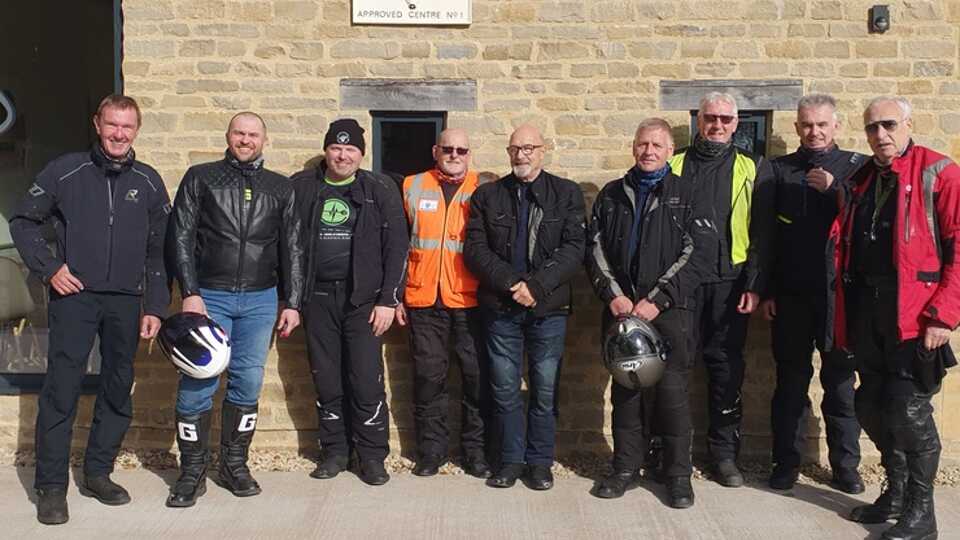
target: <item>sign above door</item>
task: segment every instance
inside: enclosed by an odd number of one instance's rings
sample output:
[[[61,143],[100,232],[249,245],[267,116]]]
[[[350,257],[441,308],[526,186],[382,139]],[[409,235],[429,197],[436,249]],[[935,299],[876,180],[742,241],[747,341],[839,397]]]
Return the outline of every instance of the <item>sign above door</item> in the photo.
[[[352,0],[352,23],[358,24],[411,25],[427,26],[432,25],[471,25],[472,17],[471,8],[472,0]]]

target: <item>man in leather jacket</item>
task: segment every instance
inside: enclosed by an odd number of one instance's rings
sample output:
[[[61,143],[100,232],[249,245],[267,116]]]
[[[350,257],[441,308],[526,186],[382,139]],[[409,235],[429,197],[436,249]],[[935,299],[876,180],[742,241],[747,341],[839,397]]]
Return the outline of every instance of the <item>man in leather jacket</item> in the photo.
[[[233,346],[227,374],[227,390],[221,413],[221,442],[219,475],[222,483],[236,496],[255,496],[261,491],[246,465],[249,448],[256,426],[260,388],[274,324],[282,337],[287,337],[299,325],[304,273],[300,226],[291,182],[283,176],[264,168],[262,150],[267,140],[266,125],[256,113],[242,112],[233,117],[226,132],[227,149],[224,160],[193,166],[185,174],[176,197],[171,222],[168,254],[172,258],[183,301],[183,311],[207,314],[227,331]],[[205,489],[207,449],[214,397],[220,378],[195,379],[182,374],[176,404],[177,439],[181,454],[181,474],[166,503],[172,507],[192,506]],[[278,282],[284,307],[277,321]]]

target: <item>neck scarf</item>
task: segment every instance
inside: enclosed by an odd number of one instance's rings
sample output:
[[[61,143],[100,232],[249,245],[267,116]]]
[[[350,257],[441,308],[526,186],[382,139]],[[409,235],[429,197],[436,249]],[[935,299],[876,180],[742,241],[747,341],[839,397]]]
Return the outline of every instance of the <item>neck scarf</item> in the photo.
[[[711,159],[719,157],[732,147],[732,140],[725,143],[710,141],[702,137],[698,134],[694,140],[693,146],[698,155],[705,158]]]

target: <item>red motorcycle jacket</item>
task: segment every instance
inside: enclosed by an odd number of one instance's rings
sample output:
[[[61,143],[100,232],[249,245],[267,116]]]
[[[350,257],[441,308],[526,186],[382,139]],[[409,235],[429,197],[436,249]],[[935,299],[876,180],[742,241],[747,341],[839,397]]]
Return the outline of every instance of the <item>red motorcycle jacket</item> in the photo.
[[[893,248],[894,264],[897,270],[897,298],[899,339],[903,341],[920,336],[929,322],[935,320],[953,329],[960,325],[960,270],[955,259],[955,242],[960,231],[960,167],[948,157],[911,142],[902,156],[894,159],[890,168],[897,176],[896,220],[894,229]],[[856,207],[872,184],[878,167],[871,161],[852,176],[849,193],[829,233],[834,254],[835,286],[834,318],[836,346],[850,349],[844,289],[850,282],[850,259],[852,251],[853,225]]]

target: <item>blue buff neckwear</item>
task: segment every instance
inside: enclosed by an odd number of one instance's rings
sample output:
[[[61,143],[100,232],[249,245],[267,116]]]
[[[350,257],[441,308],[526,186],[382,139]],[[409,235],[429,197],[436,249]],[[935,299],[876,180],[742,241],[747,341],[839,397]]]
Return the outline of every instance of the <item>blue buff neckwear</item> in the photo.
[[[627,184],[635,191],[636,201],[632,224],[628,241],[628,260],[632,264],[639,242],[642,222],[648,196],[671,170],[669,164],[658,170],[647,172],[641,170],[637,167],[630,168],[626,176]]]

